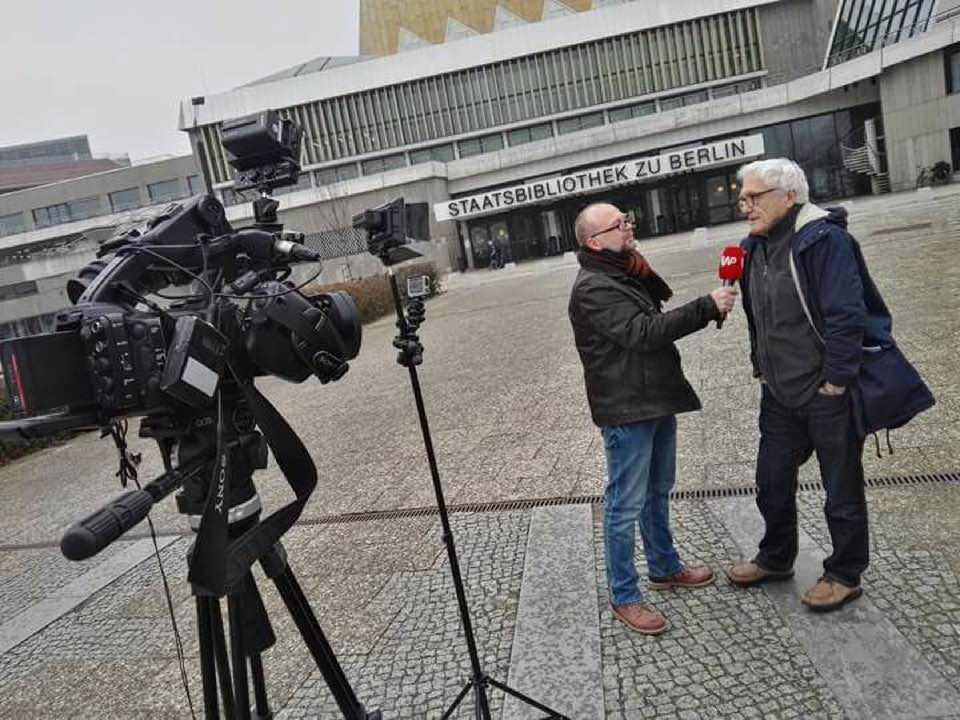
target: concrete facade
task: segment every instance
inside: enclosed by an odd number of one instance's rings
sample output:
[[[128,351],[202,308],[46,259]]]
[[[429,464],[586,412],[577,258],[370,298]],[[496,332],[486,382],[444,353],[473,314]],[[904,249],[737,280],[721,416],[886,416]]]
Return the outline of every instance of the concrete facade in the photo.
[[[960,126],[960,94],[946,95],[945,67],[942,50],[913,59],[891,68],[880,77],[879,85],[881,97],[886,150],[892,189],[897,190],[913,189],[920,167],[929,167],[940,160],[950,162],[951,156],[949,129]]]
[[[878,96],[875,86],[865,83],[847,92],[836,90],[801,98],[792,103],[783,88],[769,88],[699,106],[692,106],[591,130],[447,164],[451,193],[460,194],[540,176],[555,174],[568,169],[600,163],[616,158],[649,152],[654,149],[696,143],[705,138],[745,132],[754,128],[876,101]]]
[[[818,71],[822,68],[824,56],[838,9],[837,0],[792,0],[766,6],[761,9],[760,17],[766,66],[769,72],[768,82],[773,85],[792,80]]]
[[[0,216],[22,211],[27,232],[38,229],[33,216],[33,210],[61,203],[92,197],[98,198],[102,216],[112,215],[109,193],[135,188],[139,190],[142,207],[157,204],[150,201],[148,186],[153,183],[176,180],[183,197],[190,195],[187,180],[188,176],[197,176],[199,171],[193,155],[172,158],[152,163],[118,169],[7,194],[0,196]],[[31,238],[21,238],[19,242],[27,241]],[[0,239],[0,248],[5,245]],[[61,226],[52,226],[51,230]]]

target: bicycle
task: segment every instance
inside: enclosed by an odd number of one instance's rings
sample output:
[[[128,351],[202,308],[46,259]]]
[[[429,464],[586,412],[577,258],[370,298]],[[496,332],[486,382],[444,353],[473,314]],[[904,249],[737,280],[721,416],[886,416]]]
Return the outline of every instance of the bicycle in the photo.
[[[926,186],[932,186],[946,184],[951,180],[951,165],[945,161],[940,161],[929,167],[918,166],[919,171],[915,183],[915,189]]]

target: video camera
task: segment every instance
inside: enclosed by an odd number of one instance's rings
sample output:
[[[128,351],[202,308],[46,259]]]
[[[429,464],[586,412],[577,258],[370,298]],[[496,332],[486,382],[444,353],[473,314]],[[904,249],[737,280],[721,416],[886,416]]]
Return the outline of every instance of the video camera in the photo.
[[[303,245],[303,234],[286,232],[276,222],[276,201],[268,196],[273,187],[297,182],[301,129],[271,111],[223,125],[223,143],[237,172],[237,187],[259,187],[262,196],[254,203],[257,224],[235,231],[227,220],[222,204],[212,195],[199,195],[164,208],[143,226],[121,232],[101,245],[96,258],[67,284],[72,306],[57,312],[55,332],[0,342],[5,385],[15,420],[0,424],[0,433],[27,438],[109,425],[124,416],[196,412],[210,405],[227,367],[242,379],[269,374],[299,383],[313,372],[323,383],[341,378],[360,348],[361,328],[355,304],[346,292],[304,296],[288,279],[292,263],[319,261],[319,255]],[[159,293],[167,287],[189,285],[189,292],[172,298]],[[173,300],[164,308],[159,299]]]
[[[428,213],[427,203],[406,203],[402,197],[398,199],[374,209],[369,209],[353,217],[353,228],[366,232],[368,239],[368,251],[379,258],[387,267],[422,255],[409,247],[403,247],[411,240],[425,240],[429,238]]]

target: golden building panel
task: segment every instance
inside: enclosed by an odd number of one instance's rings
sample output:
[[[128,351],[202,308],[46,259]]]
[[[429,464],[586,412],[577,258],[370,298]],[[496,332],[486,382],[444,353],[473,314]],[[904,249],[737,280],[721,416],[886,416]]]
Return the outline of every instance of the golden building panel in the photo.
[[[533,23],[543,19],[545,7],[548,3],[579,12],[593,10],[594,0],[360,0],[360,52],[364,55],[388,55],[396,53],[400,48],[401,30],[411,34],[425,43],[442,44],[446,39],[448,20],[452,19],[479,34],[495,31],[498,5],[523,21]]]

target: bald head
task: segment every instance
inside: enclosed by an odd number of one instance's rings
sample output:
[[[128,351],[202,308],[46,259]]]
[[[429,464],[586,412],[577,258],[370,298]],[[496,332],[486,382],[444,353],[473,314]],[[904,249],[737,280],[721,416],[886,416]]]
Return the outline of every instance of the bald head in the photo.
[[[608,226],[615,221],[620,212],[616,207],[607,203],[593,203],[582,210],[577,217],[575,223],[575,234],[578,244],[582,246],[593,233],[602,228]]]
[[[633,244],[633,226],[622,212],[616,206],[606,203],[594,203],[583,209],[575,221],[575,235],[579,245],[596,251],[605,250],[616,252],[622,252]]]

